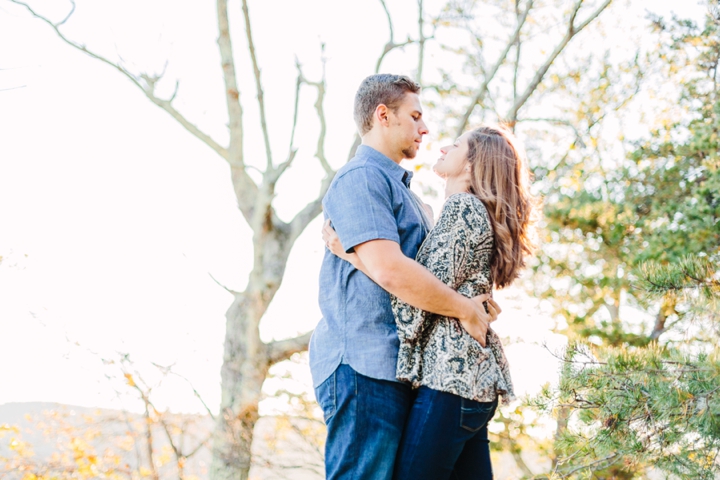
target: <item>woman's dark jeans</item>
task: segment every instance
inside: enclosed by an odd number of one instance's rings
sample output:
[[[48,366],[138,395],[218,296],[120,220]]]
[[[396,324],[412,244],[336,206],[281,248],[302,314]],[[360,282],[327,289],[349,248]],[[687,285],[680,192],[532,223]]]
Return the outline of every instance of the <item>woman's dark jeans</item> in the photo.
[[[468,400],[453,394],[437,391],[423,386],[418,389],[417,395],[406,424],[395,464],[394,480],[489,480],[493,478],[487,429],[487,425],[492,418],[497,407],[497,402],[480,402]]]

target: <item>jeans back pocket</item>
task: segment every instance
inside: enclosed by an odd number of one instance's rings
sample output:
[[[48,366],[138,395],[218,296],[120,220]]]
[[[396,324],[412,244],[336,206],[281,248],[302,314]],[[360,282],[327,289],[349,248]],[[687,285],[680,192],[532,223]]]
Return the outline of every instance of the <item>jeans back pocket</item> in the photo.
[[[497,401],[489,402],[479,402],[463,398],[461,400],[461,408],[460,425],[462,428],[472,432],[476,432],[487,425],[494,415],[497,407]]]
[[[333,372],[328,378],[315,389],[316,400],[323,411],[324,416],[324,420],[326,424],[335,413],[336,407],[336,372]]]

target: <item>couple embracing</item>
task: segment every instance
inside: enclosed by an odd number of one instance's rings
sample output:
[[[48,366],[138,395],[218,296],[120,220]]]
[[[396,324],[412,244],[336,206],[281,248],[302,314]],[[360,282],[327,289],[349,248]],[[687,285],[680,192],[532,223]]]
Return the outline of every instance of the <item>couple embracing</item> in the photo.
[[[492,286],[501,288],[513,283],[532,248],[529,236],[533,200],[528,190],[529,175],[523,152],[511,132],[503,127],[485,126],[464,133],[452,145],[443,147],[434,171],[444,179],[446,200],[435,226],[430,209],[409,189],[412,173],[399,165],[403,159],[414,159],[427,129],[423,119],[418,84],[404,76],[383,74],[367,77],[355,96],[354,117],[362,139],[354,158],[338,171],[323,201],[325,220],[323,235],[327,248],[320,272],[320,305],[323,316],[310,343],[310,363],[316,396],[327,424],[326,467],[327,479],[399,480],[492,479],[487,427],[501,397],[505,403],[513,398],[513,387],[500,339],[489,327],[501,310],[491,297]]]

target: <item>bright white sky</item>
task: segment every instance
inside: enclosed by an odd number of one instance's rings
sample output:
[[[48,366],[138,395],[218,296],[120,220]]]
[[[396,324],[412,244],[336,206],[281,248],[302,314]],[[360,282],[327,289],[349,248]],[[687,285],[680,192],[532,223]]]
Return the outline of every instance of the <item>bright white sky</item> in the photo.
[[[238,291],[244,287],[251,259],[250,233],[237,210],[226,163],[145,98],[138,89],[112,69],[64,45],[49,28],[6,0],[0,2],[0,78],[0,254],[6,259],[0,267],[0,402],[51,401],[87,406],[118,407],[112,383],[105,378],[106,368],[88,350],[110,359],[115,351],[128,352],[141,363],[172,364],[196,386],[211,407],[218,406],[225,310],[232,298],[208,276]],[[351,115],[352,98],[359,82],[373,70],[377,55],[387,39],[387,27],[379,2],[287,1],[249,3],[264,84],[275,157],[279,162],[287,150],[296,54],[310,79],[319,78],[319,41],[326,41],[327,71],[328,158],[337,167],[344,163],[354,130]],[[181,80],[176,107],[223,144],[226,138],[214,6],[207,2],[156,0],[102,1],[79,1],[76,16],[65,26],[69,36],[112,57],[118,52],[135,70],[160,71],[165,58],[170,59],[162,91],[172,91],[172,79]],[[317,220],[298,241],[290,260],[285,281],[262,324],[263,339],[280,338],[310,330],[321,317],[317,305],[317,276],[323,248]],[[498,295],[506,309],[495,329],[518,342],[507,349],[519,391],[532,391],[555,375],[555,362],[539,344],[562,345],[563,339],[551,333],[553,323],[532,299],[513,300],[517,291]],[[317,122],[312,109],[314,90],[303,90],[298,136],[299,158],[279,186],[278,211],[286,219],[316,194],[322,172],[313,157]],[[264,161],[250,64],[246,54],[239,2],[230,0],[248,141],[247,158],[260,167]],[[644,0],[614,5],[630,24],[642,25],[645,7],[666,15],[675,1]],[[200,407],[180,381],[163,389],[157,405],[192,412]],[[415,31],[415,1],[389,1],[395,15],[396,41]],[[412,74],[415,50],[389,55],[383,70]],[[431,163],[438,155],[437,137],[432,132],[419,162]],[[32,2],[41,12],[65,12],[53,1]],[[428,58],[426,75],[435,76],[443,58]],[[703,12],[691,2],[683,2],[683,16]],[[431,173],[421,173],[419,180],[438,187]],[[307,371],[299,368],[299,382],[310,383]]]

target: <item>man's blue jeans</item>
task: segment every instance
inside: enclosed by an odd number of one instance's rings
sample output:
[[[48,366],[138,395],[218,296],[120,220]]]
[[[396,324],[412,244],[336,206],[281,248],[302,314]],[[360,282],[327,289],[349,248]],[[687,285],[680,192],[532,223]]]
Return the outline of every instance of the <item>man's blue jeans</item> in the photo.
[[[422,386],[418,390],[405,429],[395,465],[395,480],[489,480],[493,478],[487,429],[487,425],[495,413],[497,402],[476,402],[448,393],[435,390]]]
[[[346,479],[359,480],[391,480],[397,451],[412,402],[413,395],[409,386],[402,383],[375,379],[359,374],[347,364],[341,364],[330,377],[315,389],[316,397],[323,412],[327,427],[326,458],[326,480]]]

